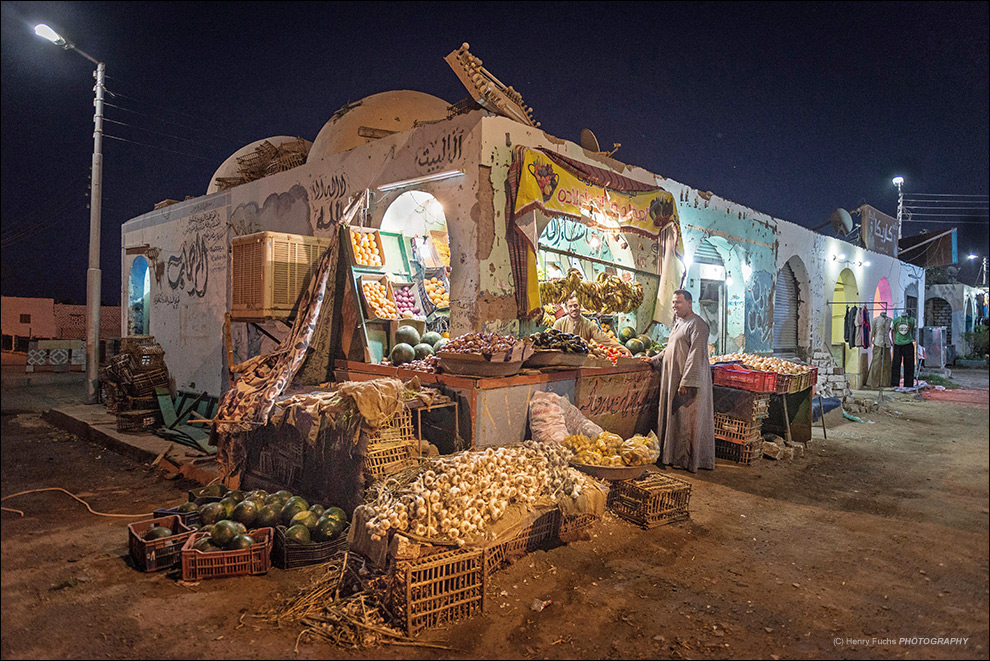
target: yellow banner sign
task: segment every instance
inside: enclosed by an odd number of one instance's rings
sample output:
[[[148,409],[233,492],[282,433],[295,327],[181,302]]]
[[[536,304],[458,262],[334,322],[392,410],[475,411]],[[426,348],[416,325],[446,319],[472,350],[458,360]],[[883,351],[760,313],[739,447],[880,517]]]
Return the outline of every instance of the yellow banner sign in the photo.
[[[533,150],[526,150],[521,172],[515,207],[516,218],[536,208],[549,216],[560,215],[572,217],[587,225],[607,230],[629,232],[656,239],[663,228],[672,222],[677,228],[679,221],[673,194],[661,189],[641,192],[620,192],[584,182],[570,170],[548,159],[545,155]]]

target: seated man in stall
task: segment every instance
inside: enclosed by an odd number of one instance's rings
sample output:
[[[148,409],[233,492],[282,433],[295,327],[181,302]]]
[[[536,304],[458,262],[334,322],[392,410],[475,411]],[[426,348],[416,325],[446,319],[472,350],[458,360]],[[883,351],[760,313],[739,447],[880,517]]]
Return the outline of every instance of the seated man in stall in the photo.
[[[565,303],[566,316],[560,318],[554,323],[553,328],[559,331],[573,334],[579,336],[586,341],[593,340],[601,345],[619,348],[625,355],[632,356],[631,352],[614,338],[604,333],[597,324],[585,318],[581,313],[581,306],[576,295],[572,294]]]

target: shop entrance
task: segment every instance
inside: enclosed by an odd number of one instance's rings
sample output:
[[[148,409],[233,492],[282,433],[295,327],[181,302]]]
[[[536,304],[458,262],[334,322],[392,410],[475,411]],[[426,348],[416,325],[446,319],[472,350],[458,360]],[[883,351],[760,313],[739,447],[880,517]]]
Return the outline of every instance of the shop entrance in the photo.
[[[836,282],[833,294],[831,344],[833,358],[837,364],[843,367],[851,388],[858,388],[860,371],[860,350],[855,347],[850,347],[848,343],[844,341],[845,319],[846,312],[860,300],[858,286],[852,272],[848,269],[844,269],[840,274]]]
[[[148,270],[148,263],[145,257],[137,256],[132,263],[129,274],[128,293],[128,309],[127,313],[128,325],[128,335],[150,335],[150,280]]]
[[[713,346],[716,354],[725,353],[727,312],[726,297],[726,270],[722,259],[716,248],[707,238],[700,245],[695,254],[689,273],[689,279],[699,283],[697,300],[695,310],[710,327],[709,344]]]

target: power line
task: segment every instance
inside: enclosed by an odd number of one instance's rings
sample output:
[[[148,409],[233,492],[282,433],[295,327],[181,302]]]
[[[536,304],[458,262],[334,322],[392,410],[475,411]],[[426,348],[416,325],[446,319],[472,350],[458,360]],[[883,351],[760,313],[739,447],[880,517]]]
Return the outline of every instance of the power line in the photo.
[[[948,209],[965,210],[974,210],[978,211],[987,209],[987,205],[979,206],[960,207],[954,206],[925,206],[905,205],[904,209],[927,209],[944,210]]]
[[[988,198],[989,196],[985,194],[949,194],[927,193],[913,193],[914,196],[927,197],[977,197]]]
[[[141,112],[115,104],[105,102],[104,105],[110,107],[129,113],[152,119],[152,120],[186,129],[193,131],[205,132],[190,126],[157,117],[148,113]],[[220,147],[213,145],[209,145],[209,146],[220,149]],[[206,145],[210,143],[202,143]],[[223,136],[215,136],[218,137],[225,137]],[[179,138],[182,139],[189,139],[187,138]]]
[[[190,142],[196,145],[202,145],[213,148],[220,149],[214,145],[204,143],[179,136],[137,126],[105,117],[103,121],[110,123],[135,129],[162,136]]]
[[[119,97],[154,107],[167,112],[179,115],[183,115],[197,121],[220,124],[217,120],[212,120],[189,113],[185,111],[172,109],[166,106],[153,102],[145,100],[119,92],[112,91],[108,89],[106,91],[114,97]],[[194,129],[223,139],[230,140],[230,136],[210,130],[198,129]],[[114,80],[124,82],[122,79],[114,78],[110,80]]]
[[[216,164],[217,159],[197,155],[170,149],[167,148],[140,142],[104,133],[104,137],[120,141],[160,150],[176,154],[187,156]]]
[[[917,220],[904,218],[901,222],[906,223],[937,224],[966,225],[977,225],[988,226],[988,222],[978,221],[959,221],[937,220],[929,220],[923,219]]]

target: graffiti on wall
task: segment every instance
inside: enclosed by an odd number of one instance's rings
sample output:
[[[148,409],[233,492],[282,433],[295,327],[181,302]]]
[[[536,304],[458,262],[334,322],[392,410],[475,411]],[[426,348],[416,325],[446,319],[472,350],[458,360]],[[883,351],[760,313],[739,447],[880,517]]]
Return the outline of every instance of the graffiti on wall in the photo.
[[[774,279],[772,273],[762,270],[752,272],[746,293],[745,306],[745,348],[747,352],[763,352],[772,350],[773,312],[773,305]]]
[[[458,128],[434,140],[418,150],[416,157],[416,163],[420,172],[425,174],[439,171],[454,164],[462,159],[463,155],[464,131]]]
[[[183,233],[185,238],[178,254],[169,256],[166,267],[166,276],[169,286],[174,292],[186,291],[189,296],[201,298],[206,295],[210,272],[224,269],[226,264],[226,229],[217,210],[188,217]],[[156,303],[169,303],[156,296]]]
[[[346,208],[349,195],[349,183],[345,174],[341,173],[333,175],[321,175],[311,183],[309,192],[312,203],[313,224],[315,229],[328,229],[337,223],[341,218]]]
[[[236,235],[241,236],[267,230],[303,235],[308,235],[310,231],[309,220],[310,216],[309,203],[306,188],[297,184],[284,193],[274,193],[268,196],[260,207],[255,201],[238,205],[231,213],[230,224]]]

